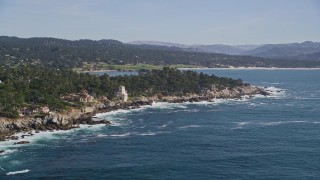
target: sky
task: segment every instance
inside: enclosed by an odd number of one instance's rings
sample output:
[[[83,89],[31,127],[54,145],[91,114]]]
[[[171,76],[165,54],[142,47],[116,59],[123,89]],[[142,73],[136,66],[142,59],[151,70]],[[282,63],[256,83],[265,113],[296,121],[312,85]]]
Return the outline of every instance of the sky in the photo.
[[[0,0],[0,35],[26,38],[33,37],[52,37],[72,40],[87,39],[99,40],[104,39],[114,39],[124,42],[139,40],[149,40],[190,44],[227,44],[231,45],[254,44],[269,44],[314,41],[320,42],[320,0]]]

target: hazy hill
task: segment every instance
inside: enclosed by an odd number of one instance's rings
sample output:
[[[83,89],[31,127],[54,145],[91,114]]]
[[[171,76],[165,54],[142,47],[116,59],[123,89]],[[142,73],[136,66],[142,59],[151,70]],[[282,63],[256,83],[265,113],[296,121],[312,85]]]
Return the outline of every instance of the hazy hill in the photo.
[[[262,46],[252,50],[247,51],[242,54],[261,57],[272,58],[290,59],[305,60],[319,60],[319,56],[316,55],[320,53],[320,42],[315,42],[308,41],[301,43],[281,44],[270,44]]]
[[[201,52],[216,53],[220,53],[234,55],[240,54],[244,51],[240,49],[232,46],[226,45],[214,44],[216,45],[196,45],[190,46],[195,50],[193,51]]]
[[[129,42],[126,44],[141,45],[150,45],[161,46],[174,47],[183,48],[187,48],[190,46],[188,45],[177,43],[164,42],[160,41],[131,41],[133,42]]]
[[[319,58],[320,48],[320,43],[318,42],[307,41],[302,43],[277,44],[257,45],[224,45],[220,44],[208,45],[189,45],[174,43],[163,42],[151,41],[135,41],[130,44],[143,44],[158,45],[172,47],[178,47],[185,51],[198,52],[216,53],[220,53],[232,55],[246,55],[260,57],[278,59],[304,60],[311,60],[319,61],[320,57]]]
[[[250,50],[259,46],[255,45],[242,45],[234,46],[219,44],[209,45],[205,45],[197,44],[191,45],[175,43],[156,41],[132,41],[134,42],[130,42],[127,44],[144,45],[154,45],[158,46],[177,47],[182,49],[180,50],[195,52],[200,52],[215,53],[219,53],[233,55],[239,55],[246,51],[246,50]]]

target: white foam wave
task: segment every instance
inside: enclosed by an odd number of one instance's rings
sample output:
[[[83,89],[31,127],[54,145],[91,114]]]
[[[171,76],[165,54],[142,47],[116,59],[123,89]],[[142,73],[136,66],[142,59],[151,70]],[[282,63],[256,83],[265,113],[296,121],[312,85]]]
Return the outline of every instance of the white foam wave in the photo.
[[[244,126],[250,124],[250,122],[238,122],[238,126]]]
[[[39,140],[46,140],[59,139],[60,137],[56,135],[63,134],[67,134],[72,132],[77,129],[71,129],[73,130],[65,131],[61,130],[57,131],[41,131],[38,133],[32,132],[33,135],[30,136],[29,134],[25,133],[19,133],[15,135],[19,137],[19,139],[17,140],[9,140],[14,143],[16,143],[14,142],[25,141],[30,141],[28,142],[33,143]],[[17,144],[13,146],[24,146],[28,144],[26,144]],[[23,139],[22,136],[23,136],[25,137]],[[24,135],[26,135],[28,136],[24,136]]]
[[[193,113],[201,111],[198,109],[183,109],[181,110],[177,110],[171,111],[172,113],[183,112],[188,112]]]
[[[124,137],[132,135],[131,133],[125,133],[121,134],[99,134],[95,136],[98,137],[102,137],[100,138],[105,137]]]
[[[97,137],[105,137],[109,135],[99,134],[98,133]]]
[[[6,175],[13,175],[25,173],[27,173],[31,170],[25,169],[25,170],[10,172],[6,173]]]
[[[14,153],[18,151],[19,150],[13,149],[9,149],[5,150],[2,154],[1,152],[0,156],[2,156]]]
[[[115,134],[109,135],[107,136],[114,137],[125,137],[131,135],[131,133],[126,133],[122,134]]]
[[[149,132],[147,133],[141,133],[136,135],[145,136],[153,136],[159,134],[155,132]]]
[[[305,121],[279,121],[263,122],[249,122],[245,121],[247,122],[236,122],[237,124],[236,128],[231,128],[234,129],[241,129],[245,127],[246,126],[273,126],[286,124],[299,123],[309,123],[311,122]],[[311,123],[316,123],[317,122],[313,122]]]
[[[148,108],[164,109],[171,109],[178,108],[185,109],[187,108],[186,103],[176,103],[160,102],[155,102],[157,103],[153,103],[152,106],[148,106]]]
[[[255,103],[249,103],[249,105],[255,107],[259,105]]]
[[[182,104],[189,104],[202,105],[210,105],[216,103],[216,101],[202,101],[198,102],[185,102]]]
[[[266,96],[259,94],[256,95],[255,96],[254,94],[253,99],[258,98],[266,98]]]
[[[205,106],[209,105],[213,106],[222,104],[226,104],[236,102],[240,102],[247,101],[251,99],[249,96],[243,96],[242,98],[234,99],[212,99],[211,101],[207,101],[193,102],[186,102],[182,104],[188,104],[203,105],[207,105]]]
[[[137,111],[141,111],[151,106],[147,105],[136,109],[131,109],[125,110],[121,109],[109,112],[96,114],[95,116],[99,119],[106,119],[111,121],[111,126],[120,126],[121,124],[114,121],[115,120],[119,121],[121,120],[125,120],[127,119],[119,118],[119,115],[122,115],[131,113]]]
[[[177,127],[180,129],[193,128],[199,128],[203,126],[197,125],[188,125],[186,126]]]
[[[162,125],[158,126],[159,129],[163,129],[169,126],[169,125],[173,123],[173,121],[168,121],[168,122]]]
[[[243,126],[246,126],[250,124],[250,122],[236,122],[237,126],[234,128],[231,129],[241,129],[245,127]]]
[[[213,102],[210,104],[215,105],[216,105],[224,103],[227,103],[229,101],[226,99],[213,99]]]
[[[209,101],[192,102],[187,102],[183,104],[187,104],[202,105],[209,106],[207,105],[213,106],[221,104],[224,104],[237,101],[244,101],[244,98],[240,98],[238,99],[213,99]]]
[[[114,127],[122,126],[122,124],[118,122],[113,121],[109,121],[111,122],[111,126],[116,126]]]
[[[263,88],[266,89],[264,90],[270,93],[272,95],[267,96],[269,97],[276,98],[284,97],[286,94],[285,89],[278,88],[273,86],[269,87]]]
[[[161,129],[163,128],[166,128],[168,125],[169,124],[164,124],[160,126],[157,127]]]
[[[117,110],[109,112],[96,114],[95,116],[100,119],[111,119],[116,116],[120,114],[125,114],[129,113],[133,111],[133,109],[131,110],[126,110],[120,109],[118,110]]]
[[[261,125],[268,126],[278,125],[283,124],[298,123],[307,123],[307,121],[277,121],[273,122],[264,122],[260,123]]]
[[[98,134],[97,137],[125,137],[131,135],[131,133],[126,133],[122,134]]]
[[[77,130],[87,130],[94,131],[98,131],[102,128],[106,126],[107,125],[103,124],[90,125],[80,124],[82,125],[78,125],[81,127]]]
[[[23,132],[15,134],[14,136],[16,136],[20,138],[16,140],[9,140],[0,142],[0,149],[4,149],[4,153],[0,154],[0,157],[5,157],[18,151],[17,148],[21,147],[22,146],[26,146],[31,144],[34,145],[43,145],[36,142],[41,141],[39,140],[44,141],[48,140],[49,141],[55,139],[59,139],[65,137],[60,135],[66,134],[70,134],[76,131],[82,130],[91,131],[98,131],[101,127],[105,127],[105,125],[103,124],[99,124],[97,125],[80,125],[80,128],[77,128],[64,131],[65,130],[53,131],[40,131],[39,133],[35,133],[35,131],[30,132],[34,135],[32,135]],[[29,141],[29,143],[27,144],[14,144],[20,141]],[[24,137],[24,138],[21,137],[25,136]]]
[[[170,133],[170,131],[158,131],[154,132],[148,131],[150,132],[142,133],[133,133],[133,135],[142,136],[154,136],[159,134]]]
[[[1,167],[0,168],[1,170],[5,171],[5,169]]]
[[[277,122],[273,122],[261,123],[261,125],[266,126],[271,126],[283,124],[285,124],[287,123],[283,121],[279,121]]]
[[[167,131],[159,131],[155,132],[147,131],[149,132],[144,132],[140,133],[136,132],[129,132],[121,134],[98,134],[97,137],[121,137],[136,136],[154,136],[160,134],[167,133],[171,133]]]

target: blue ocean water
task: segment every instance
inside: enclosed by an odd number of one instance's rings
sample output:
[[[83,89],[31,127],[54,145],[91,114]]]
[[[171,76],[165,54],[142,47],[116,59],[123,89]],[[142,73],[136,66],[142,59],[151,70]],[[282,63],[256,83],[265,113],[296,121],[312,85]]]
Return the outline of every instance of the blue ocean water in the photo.
[[[0,157],[0,179],[13,178],[20,178],[33,179],[37,178],[90,179],[291,179],[320,179],[320,70],[228,70],[204,69],[196,71],[235,78],[241,78],[246,82],[274,90],[274,95],[270,97],[257,97],[253,99],[236,100],[219,100],[213,103],[192,103],[174,104],[160,103],[140,109],[128,111],[124,110],[102,115],[99,117],[110,119],[114,125],[108,127],[102,126],[86,127],[76,130],[52,133],[43,133],[31,138],[31,145],[15,145],[11,142],[0,143],[0,150],[5,149],[7,154]]]

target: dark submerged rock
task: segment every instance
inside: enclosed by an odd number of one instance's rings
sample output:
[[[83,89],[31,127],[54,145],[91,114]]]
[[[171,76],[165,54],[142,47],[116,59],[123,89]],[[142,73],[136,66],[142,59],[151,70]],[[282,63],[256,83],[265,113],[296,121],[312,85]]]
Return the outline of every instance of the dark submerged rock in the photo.
[[[18,140],[20,138],[17,136],[12,136],[8,139],[13,140]]]
[[[14,145],[19,144],[29,144],[31,142],[27,141],[20,141],[15,143],[14,144]]]

